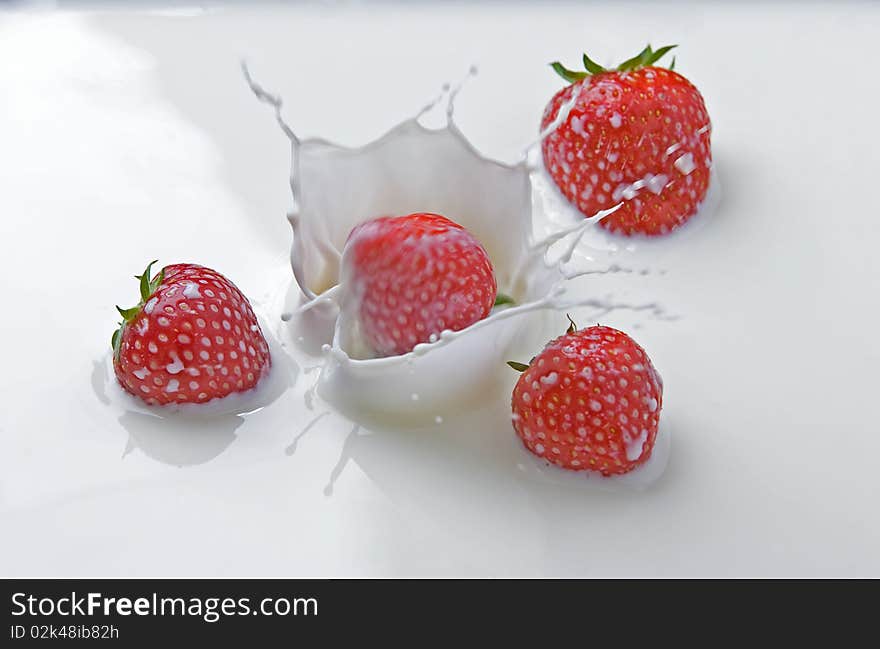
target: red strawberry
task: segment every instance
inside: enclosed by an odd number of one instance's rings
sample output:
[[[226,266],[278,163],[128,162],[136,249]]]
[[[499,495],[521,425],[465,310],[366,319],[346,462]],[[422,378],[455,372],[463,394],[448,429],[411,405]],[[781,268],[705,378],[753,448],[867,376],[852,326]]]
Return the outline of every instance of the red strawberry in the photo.
[[[492,265],[486,250],[466,229],[443,216],[427,213],[417,213],[399,217],[382,217],[357,225],[349,235],[345,253],[349,272],[359,304],[358,310],[361,330],[367,342],[380,355],[406,354],[417,344],[433,341],[445,330],[460,330],[486,317],[496,301],[497,287]]]
[[[623,202],[621,207],[602,221],[603,227],[628,235],[634,234],[659,235],[672,231],[692,216],[705,198],[709,183],[711,162],[709,119],[701,93],[684,77],[670,69],[655,67],[654,63],[674,46],[663,47],[654,52],[649,45],[643,52],[612,70],[606,70],[583,55],[586,72],[573,72],[556,63],[552,64],[557,73],[572,84],[559,91],[546,107],[542,122],[544,129],[555,119],[560,108],[578,90],[580,94],[566,119],[542,144],[545,167],[566,198],[588,217]]]
[[[216,271],[194,264],[178,264],[167,266],[154,278],[149,277],[153,261],[139,278],[141,302],[131,309],[118,309],[124,320],[113,336],[114,368],[117,379],[124,389],[149,404],[200,403],[253,388],[270,367],[269,349],[248,301],[235,285]]]
[[[577,331],[573,323],[566,334],[550,342],[528,366],[516,363],[509,364],[522,372],[513,392],[512,403],[514,429],[529,451],[547,461],[569,470],[595,470],[606,476],[626,473],[650,458],[657,433],[662,400],[662,381],[644,350],[624,332],[600,325]]]

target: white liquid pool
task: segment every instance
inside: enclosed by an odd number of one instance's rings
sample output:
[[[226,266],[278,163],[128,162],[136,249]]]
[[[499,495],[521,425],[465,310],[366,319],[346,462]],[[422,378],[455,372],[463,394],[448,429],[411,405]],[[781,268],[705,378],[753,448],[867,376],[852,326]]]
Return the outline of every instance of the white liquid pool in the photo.
[[[4,576],[392,576],[396,575],[709,576],[879,576],[878,429],[873,409],[880,344],[876,336],[879,225],[866,193],[877,167],[876,89],[839,61],[869,60],[880,8],[860,3],[849,7],[721,5],[566,7],[564,20],[554,8],[490,4],[484,7],[254,9],[171,15],[144,12],[0,14],[0,79],[10,98],[0,105],[0,290],[5,304],[0,329],[0,527],[0,573]],[[571,263],[597,272],[571,280],[569,292],[605,303],[658,304],[663,312],[577,308],[571,314],[583,326],[595,319],[630,332],[646,348],[664,379],[663,435],[670,441],[664,471],[649,488],[592,489],[546,476],[522,450],[508,423],[512,370],[468,412],[433,409],[423,426],[355,426],[313,390],[328,340],[275,323],[274,334],[290,355],[290,388],[253,413],[223,415],[220,426],[192,423],[189,437],[171,434],[150,415],[122,410],[102,390],[115,303],[127,303],[145,261],[198,261],[229,275],[263,313],[280,313],[291,306],[289,145],[241,79],[239,60],[245,56],[256,78],[285,98],[284,115],[303,137],[328,137],[347,146],[361,146],[417,112],[446,83],[480,67],[456,98],[456,122],[482,155],[514,164],[535,135],[543,107],[561,83],[545,63],[577,60],[585,48],[601,63],[622,59],[647,43],[679,42],[677,68],[702,90],[712,119],[714,160],[722,193],[714,217],[660,243],[590,239]],[[836,55],[790,66],[790,55],[802,42],[821,42]],[[563,315],[540,317],[527,338],[547,339],[566,325]],[[846,101],[816,86],[823,77],[852,90]],[[442,126],[442,116],[424,116],[427,126]]]

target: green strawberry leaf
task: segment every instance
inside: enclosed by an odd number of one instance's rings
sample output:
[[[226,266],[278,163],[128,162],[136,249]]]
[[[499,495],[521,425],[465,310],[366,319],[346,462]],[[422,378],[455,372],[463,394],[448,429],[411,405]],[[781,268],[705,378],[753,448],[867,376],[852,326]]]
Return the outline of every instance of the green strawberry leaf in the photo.
[[[124,321],[119,323],[119,327],[114,332],[111,338],[111,347],[114,360],[118,360],[120,352],[122,336],[126,324]]]
[[[148,264],[143,274],[134,276],[139,282],[139,290],[141,299],[137,305],[133,307],[125,309],[117,305],[116,308],[123,319],[119,324],[119,328],[114,332],[111,338],[111,344],[114,354],[114,358],[118,358],[121,342],[122,335],[126,325],[137,317],[146,302],[150,297],[157,290],[164,280],[165,274],[165,269],[160,270],[156,277],[151,279],[151,268],[159,260],[154,260]]]
[[[572,71],[566,68],[559,62],[552,62],[550,65],[559,76],[570,83],[575,83],[586,78],[589,75],[585,72],[578,72]]]
[[[588,57],[588,56],[585,52],[583,55],[583,60],[584,66],[587,71],[592,74],[598,74],[607,71],[604,67],[596,63]]]
[[[641,66],[643,60],[647,60],[652,54],[651,46],[647,45],[641,52],[634,57],[626,60],[617,67],[617,71],[629,71]]]
[[[152,295],[161,285],[164,280],[165,274],[165,270],[163,267],[153,280],[150,281],[150,295]]]
[[[505,294],[499,293],[496,298],[495,303],[494,301],[494,306],[498,306],[510,304],[516,304],[513,298]]]
[[[140,304],[132,308],[124,309],[117,305],[116,308],[125,321],[128,322],[134,319],[140,311],[141,306]]]
[[[646,65],[652,65],[656,62],[671,50],[677,47],[677,45],[671,45],[662,47],[653,53],[649,60],[647,61]]]
[[[136,277],[140,282],[140,293],[142,301],[146,301],[149,297],[151,293],[150,287],[151,267],[159,260],[154,260],[149,263],[142,275]]]
[[[507,361],[507,364],[513,369],[521,373],[529,369],[529,365],[522,363],[514,361]]]
[[[664,46],[654,51],[649,43],[640,53],[622,63],[614,70],[621,72],[634,71],[654,64],[678,45]],[[565,67],[559,62],[554,62],[550,64],[557,74],[570,83],[575,83],[584,79],[592,74],[601,74],[609,70],[594,61],[584,52],[582,59],[586,72],[573,71]],[[669,70],[673,70],[675,66],[675,58],[674,56]]]

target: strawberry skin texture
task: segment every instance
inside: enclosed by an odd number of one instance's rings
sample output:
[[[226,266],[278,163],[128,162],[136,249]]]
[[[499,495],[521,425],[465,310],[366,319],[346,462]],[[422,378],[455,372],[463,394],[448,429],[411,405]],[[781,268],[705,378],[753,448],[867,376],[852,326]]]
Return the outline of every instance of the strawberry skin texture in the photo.
[[[416,344],[431,342],[445,330],[459,331],[486,317],[490,312],[496,299],[497,285],[489,255],[477,239],[457,223],[437,214],[417,213],[399,217],[381,217],[359,225],[352,230],[346,245],[346,256],[359,305],[358,312],[362,332],[369,345],[379,354],[385,356],[408,353]]]
[[[519,377],[512,396],[513,426],[526,448],[535,455],[562,468],[576,471],[591,470],[606,476],[627,473],[650,458],[657,433],[662,401],[662,380],[644,350],[626,334],[610,327],[596,326],[564,335],[550,342]]]
[[[114,359],[115,373],[121,387],[151,405],[164,405],[174,403],[201,403],[254,388],[271,364],[268,346],[248,301],[234,284],[217,272],[195,264],[175,264],[164,268],[164,280],[122,332],[119,350]]]
[[[628,72],[609,71],[594,75],[560,90],[547,105],[541,127],[546,128],[555,118],[561,106],[570,99],[575,89],[583,87],[578,100],[565,121],[542,142],[542,150],[545,167],[565,197],[588,217],[623,202],[619,209],[601,221],[603,227],[619,234],[661,235],[673,231],[694,215],[706,195],[710,178],[711,158],[709,117],[701,94],[686,78],[671,70],[651,66]]]

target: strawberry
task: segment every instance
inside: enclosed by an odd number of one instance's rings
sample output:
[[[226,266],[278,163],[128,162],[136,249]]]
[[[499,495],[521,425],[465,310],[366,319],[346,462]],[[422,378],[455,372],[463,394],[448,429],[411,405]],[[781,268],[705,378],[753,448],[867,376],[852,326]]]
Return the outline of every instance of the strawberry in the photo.
[[[434,341],[445,330],[461,330],[486,317],[496,302],[497,287],[492,264],[486,251],[473,235],[456,223],[438,214],[416,213],[398,217],[380,217],[356,226],[349,235],[344,255],[357,298],[360,327],[365,340],[378,354],[386,356],[408,353],[418,344]]]
[[[543,115],[542,129],[546,129],[557,116],[561,106],[571,99],[574,92],[579,94],[567,118],[543,140],[542,149],[545,167],[565,197],[588,217],[622,203],[621,207],[602,220],[601,224],[612,231],[624,234],[661,235],[674,230],[694,215],[707,193],[711,164],[710,138],[711,126],[701,93],[685,77],[673,71],[675,59],[668,70],[653,65],[675,45],[653,51],[649,45],[638,55],[611,70],[601,67],[584,54],[585,73],[568,70],[558,62],[551,65],[570,85],[559,91],[548,104]]]
[[[151,278],[152,261],[140,277],[141,303],[129,309],[117,308],[124,320],[112,338],[114,370],[120,385],[127,391],[151,405],[178,403],[201,403],[253,388],[270,367],[269,349],[248,301],[235,285],[216,271],[194,264],[177,264],[164,267],[155,278]]]
[[[657,433],[662,400],[662,381],[644,350],[627,334],[609,327],[598,326],[577,330],[573,321],[566,334],[552,341],[527,365],[511,362],[510,366],[522,372],[512,394],[513,427],[529,452],[565,469],[598,471],[604,476],[627,473],[650,458]]]

